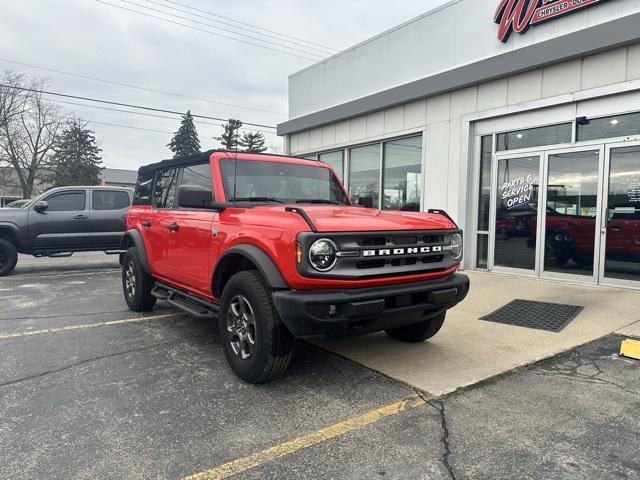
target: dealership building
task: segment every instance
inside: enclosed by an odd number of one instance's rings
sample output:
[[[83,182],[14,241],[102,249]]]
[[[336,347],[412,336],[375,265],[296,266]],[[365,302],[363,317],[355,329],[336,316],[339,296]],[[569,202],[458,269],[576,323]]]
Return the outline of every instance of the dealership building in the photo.
[[[353,201],[365,206],[412,211],[444,208],[465,231],[465,267],[595,284],[640,288],[640,0],[455,0],[289,76],[289,120],[277,126],[288,154],[319,159],[332,165],[349,190]]]

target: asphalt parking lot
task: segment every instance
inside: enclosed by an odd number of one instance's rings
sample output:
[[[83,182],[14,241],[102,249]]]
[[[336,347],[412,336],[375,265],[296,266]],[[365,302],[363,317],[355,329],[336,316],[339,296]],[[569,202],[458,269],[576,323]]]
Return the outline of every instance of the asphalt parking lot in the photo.
[[[508,373],[438,398],[310,344],[299,341],[291,368],[286,378],[263,386],[251,386],[237,379],[228,369],[212,324],[185,316],[161,305],[143,317],[128,311],[122,298],[117,258],[87,253],[67,259],[21,259],[15,274],[0,281],[0,478],[27,479],[250,478],[445,479],[558,478],[579,479],[640,478],[640,362],[616,356],[621,337],[613,335],[536,364]]]

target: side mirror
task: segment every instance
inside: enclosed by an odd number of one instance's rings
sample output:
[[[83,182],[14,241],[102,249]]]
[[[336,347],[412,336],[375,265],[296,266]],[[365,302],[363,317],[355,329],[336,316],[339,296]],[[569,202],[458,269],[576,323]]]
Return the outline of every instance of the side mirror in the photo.
[[[178,194],[178,206],[181,208],[187,208],[206,209],[211,208],[211,206],[213,199],[211,190],[201,186],[195,185],[183,185],[178,188],[177,196]]]
[[[41,213],[42,213],[47,210],[48,206],[48,203],[45,201],[38,201],[33,207],[36,212]]]

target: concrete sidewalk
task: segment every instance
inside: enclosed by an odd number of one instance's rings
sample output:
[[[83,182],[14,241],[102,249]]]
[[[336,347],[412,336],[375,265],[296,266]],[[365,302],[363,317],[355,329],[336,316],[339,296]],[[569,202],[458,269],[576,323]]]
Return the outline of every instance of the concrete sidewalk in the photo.
[[[394,340],[382,333],[357,338],[316,342],[318,345],[435,395],[442,395],[483,380],[554,355],[614,332],[630,336],[640,336],[640,292],[630,290],[570,284],[570,283],[472,271],[467,273],[471,279],[471,291],[466,300],[449,312],[443,329],[433,339],[421,344],[405,344]],[[478,319],[517,298],[585,306],[581,314],[559,333],[550,332],[483,321]]]

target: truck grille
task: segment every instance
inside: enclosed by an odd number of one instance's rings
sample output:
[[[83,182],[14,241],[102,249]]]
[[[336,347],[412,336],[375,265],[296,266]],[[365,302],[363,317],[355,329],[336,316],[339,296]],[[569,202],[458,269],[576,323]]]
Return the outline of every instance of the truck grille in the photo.
[[[448,248],[451,242],[451,236],[460,230],[446,230],[444,231],[404,232],[343,233],[305,233],[300,235],[299,240],[305,253],[299,268],[300,273],[306,276],[330,278],[355,279],[408,275],[429,272],[444,271],[457,263],[452,257]],[[309,264],[306,253],[313,242],[320,238],[329,238],[335,242],[341,255],[333,269],[325,273],[318,272]]]

